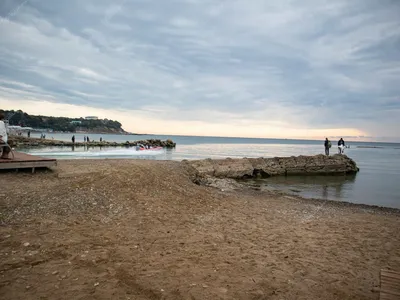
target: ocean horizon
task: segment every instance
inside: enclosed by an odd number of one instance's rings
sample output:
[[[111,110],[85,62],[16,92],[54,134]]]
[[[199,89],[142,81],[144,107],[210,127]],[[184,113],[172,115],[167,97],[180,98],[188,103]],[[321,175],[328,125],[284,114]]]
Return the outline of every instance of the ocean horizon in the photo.
[[[327,137],[319,138],[294,138],[258,137],[227,136],[198,135],[169,134],[145,133],[101,133],[79,132],[75,133],[71,132],[44,132],[47,138],[55,137],[55,136],[59,137],[63,140],[65,140],[65,136],[69,136],[72,137],[73,135],[78,136],[94,136],[98,139],[103,136],[122,136],[137,137],[143,136],[147,137],[168,138],[176,137],[180,138],[184,137],[201,138],[213,138],[236,139],[273,140],[311,141],[320,141],[325,139]],[[400,144],[400,140],[395,141],[396,137],[368,137],[362,136],[358,137],[352,136],[327,136],[328,139],[333,140],[342,138],[347,140],[347,142],[356,143],[377,143]],[[40,137],[41,132],[33,131],[31,135],[33,137]],[[356,138],[360,140],[354,139]]]

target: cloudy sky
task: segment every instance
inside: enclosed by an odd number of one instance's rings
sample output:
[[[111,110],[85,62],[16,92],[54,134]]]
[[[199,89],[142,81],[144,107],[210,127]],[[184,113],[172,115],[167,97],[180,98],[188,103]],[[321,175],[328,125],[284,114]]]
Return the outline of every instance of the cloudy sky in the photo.
[[[260,137],[319,138],[326,136],[364,136],[377,140],[383,139],[400,140],[400,0],[141,0],[0,0],[0,108],[21,109],[33,114],[75,116],[95,115],[120,120],[126,130],[142,133],[186,134]]]

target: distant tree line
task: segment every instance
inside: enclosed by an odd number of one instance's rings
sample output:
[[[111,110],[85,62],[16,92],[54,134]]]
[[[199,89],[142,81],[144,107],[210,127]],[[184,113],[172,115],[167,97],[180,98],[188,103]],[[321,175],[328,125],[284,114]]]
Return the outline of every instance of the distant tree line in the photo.
[[[89,120],[82,118],[77,118],[57,117],[29,115],[21,110],[16,111],[12,110],[8,111],[6,109],[5,114],[7,120],[9,117],[9,125],[17,125],[26,127],[30,127],[38,129],[51,129],[55,131],[61,131],[74,132],[78,129],[79,130],[84,130],[91,131],[99,129],[104,129],[109,130],[115,132],[124,132],[122,128],[122,124],[117,121],[105,119]]]

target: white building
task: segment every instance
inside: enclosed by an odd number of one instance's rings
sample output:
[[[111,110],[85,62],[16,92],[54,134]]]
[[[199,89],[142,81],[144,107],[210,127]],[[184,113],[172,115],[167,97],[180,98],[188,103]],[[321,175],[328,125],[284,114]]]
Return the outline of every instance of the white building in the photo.
[[[8,134],[13,135],[19,135],[17,134],[24,132],[31,131],[34,129],[31,127],[25,127],[9,125],[8,124],[7,129]]]
[[[98,120],[98,117],[96,116],[88,116],[84,118],[87,120]]]

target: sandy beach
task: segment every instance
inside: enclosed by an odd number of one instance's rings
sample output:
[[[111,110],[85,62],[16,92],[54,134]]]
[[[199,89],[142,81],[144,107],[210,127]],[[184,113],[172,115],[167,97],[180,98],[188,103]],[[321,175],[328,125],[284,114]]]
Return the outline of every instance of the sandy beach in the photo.
[[[118,160],[61,160],[53,171],[42,171],[33,175],[28,172],[2,172],[0,176],[0,299],[255,299],[379,299],[379,273],[382,268],[400,271],[400,212],[396,210],[304,199],[279,193],[263,192],[250,189],[224,190],[194,184],[185,165],[175,161]]]

